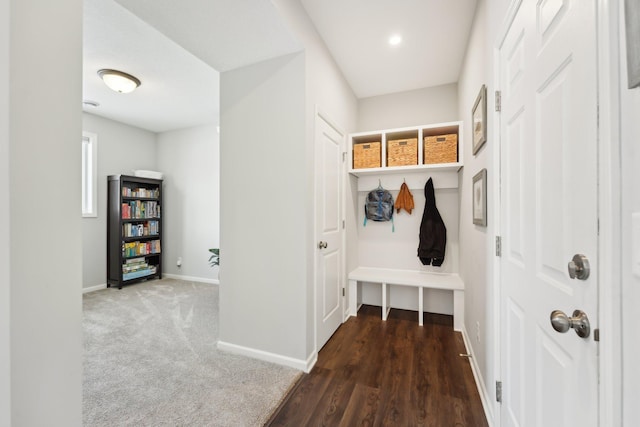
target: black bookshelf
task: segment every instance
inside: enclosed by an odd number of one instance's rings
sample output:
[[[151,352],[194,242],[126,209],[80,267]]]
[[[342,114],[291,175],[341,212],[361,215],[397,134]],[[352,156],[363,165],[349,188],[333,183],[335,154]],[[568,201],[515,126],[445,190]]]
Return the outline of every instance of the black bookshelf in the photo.
[[[161,278],[162,274],[162,180],[124,175],[113,175],[108,177],[107,240],[107,286],[121,288],[125,285],[156,278]]]

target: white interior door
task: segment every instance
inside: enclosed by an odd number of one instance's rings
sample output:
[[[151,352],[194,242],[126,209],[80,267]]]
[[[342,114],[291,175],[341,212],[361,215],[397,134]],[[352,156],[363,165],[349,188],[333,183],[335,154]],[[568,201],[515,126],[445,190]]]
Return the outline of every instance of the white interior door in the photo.
[[[595,0],[523,0],[500,49],[500,88],[502,93],[501,132],[501,228],[503,247],[501,262],[501,376],[504,390],[500,418],[502,426],[592,426],[598,423],[598,380],[597,349],[593,329],[597,323],[597,130],[596,17]],[[570,318],[576,309],[585,311],[591,323],[591,333],[583,339],[572,328],[564,333],[555,331],[550,322],[551,311],[561,310]],[[575,254],[585,254],[590,262],[591,272],[587,280],[570,279],[567,266]]]
[[[329,123],[321,114],[317,114],[315,126],[316,156],[316,254],[316,342],[318,351],[324,345],[342,322],[343,318],[343,256],[342,197],[343,155],[344,135]]]

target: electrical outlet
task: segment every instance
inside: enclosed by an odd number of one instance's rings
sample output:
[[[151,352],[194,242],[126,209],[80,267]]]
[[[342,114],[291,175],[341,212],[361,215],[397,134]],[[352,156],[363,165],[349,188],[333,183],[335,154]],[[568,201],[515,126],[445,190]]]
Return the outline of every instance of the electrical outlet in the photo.
[[[476,325],[476,338],[477,342],[480,342],[480,324],[477,320]]]
[[[177,267],[181,267],[182,263],[182,258],[180,257],[177,258],[177,264],[176,262]]]

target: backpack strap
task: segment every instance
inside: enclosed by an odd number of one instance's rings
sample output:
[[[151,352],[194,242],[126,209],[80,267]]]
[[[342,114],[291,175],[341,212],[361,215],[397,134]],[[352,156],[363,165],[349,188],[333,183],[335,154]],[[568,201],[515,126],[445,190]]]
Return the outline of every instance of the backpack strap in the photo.
[[[366,227],[367,221],[367,205],[365,201],[364,211],[365,215],[364,216],[364,221],[363,226]]]

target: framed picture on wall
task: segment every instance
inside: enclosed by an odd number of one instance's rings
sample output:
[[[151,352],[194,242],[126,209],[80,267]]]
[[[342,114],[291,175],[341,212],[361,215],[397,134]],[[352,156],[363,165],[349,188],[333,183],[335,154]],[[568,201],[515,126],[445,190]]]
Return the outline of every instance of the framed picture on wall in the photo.
[[[627,59],[628,85],[629,89],[640,86],[640,3],[636,0],[625,0],[625,19],[626,37]]]
[[[472,110],[472,122],[473,130],[472,128],[473,142],[473,154],[475,155],[485,143],[487,138],[487,115],[486,86],[482,85],[480,92],[478,95]]]
[[[487,169],[483,169],[473,177],[472,194],[473,199],[472,203],[473,223],[485,227],[487,226]]]

